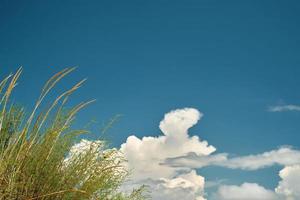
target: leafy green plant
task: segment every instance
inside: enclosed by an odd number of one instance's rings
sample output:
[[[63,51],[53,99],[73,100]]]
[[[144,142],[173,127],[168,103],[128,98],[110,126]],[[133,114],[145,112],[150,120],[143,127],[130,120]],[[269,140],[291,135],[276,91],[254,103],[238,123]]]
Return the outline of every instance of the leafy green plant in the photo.
[[[125,161],[119,151],[115,149],[107,149],[104,142],[95,141],[87,144],[84,149],[80,148],[76,149],[74,145],[78,136],[87,133],[87,130],[74,130],[71,126],[77,113],[83,108],[94,101],[83,102],[67,110],[65,108],[71,94],[79,88],[85,80],[79,82],[68,90],[57,96],[47,109],[40,111],[43,101],[54,86],[64,77],[72,72],[74,68],[60,71],[49,79],[43,88],[39,97],[36,102],[32,112],[28,114],[25,113],[23,108],[10,103],[9,99],[13,90],[17,84],[17,81],[21,74],[22,69],[4,78],[0,83],[0,200],[35,200],[33,199],[46,200],[58,199],[67,200],[97,199],[110,200],[135,200],[144,199],[144,191],[143,187],[133,190],[131,194],[123,194],[119,189],[121,185],[126,179],[128,173],[122,164]]]

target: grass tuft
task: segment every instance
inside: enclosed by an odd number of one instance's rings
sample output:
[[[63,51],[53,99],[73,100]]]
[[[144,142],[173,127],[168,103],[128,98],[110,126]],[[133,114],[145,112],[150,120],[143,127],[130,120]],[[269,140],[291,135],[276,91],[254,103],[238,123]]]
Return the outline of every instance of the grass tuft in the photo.
[[[139,200],[145,198],[143,187],[133,190],[131,194],[123,194],[119,189],[121,185],[126,179],[128,173],[122,164],[125,161],[119,151],[115,149],[107,149],[104,142],[96,141],[88,141],[82,140],[83,146],[74,145],[79,136],[89,131],[85,130],[74,130],[71,126],[78,112],[93,101],[82,102],[66,111],[65,107],[71,94],[81,87],[85,79],[79,82],[58,96],[47,109],[40,111],[43,102],[52,88],[54,88],[59,81],[72,72],[75,68],[67,68],[57,73],[47,81],[40,94],[31,113],[25,113],[23,108],[10,103],[9,100],[13,90],[17,86],[17,81],[23,71],[21,67],[17,72],[6,77],[0,82],[0,200],[52,200],[56,199],[65,200]]]

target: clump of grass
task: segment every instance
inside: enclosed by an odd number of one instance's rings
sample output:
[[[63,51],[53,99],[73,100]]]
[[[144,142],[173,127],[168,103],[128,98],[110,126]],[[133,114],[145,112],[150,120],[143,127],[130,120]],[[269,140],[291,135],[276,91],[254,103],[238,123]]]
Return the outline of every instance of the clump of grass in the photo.
[[[69,89],[58,96],[47,109],[39,112],[42,103],[52,88],[64,77],[75,69],[71,69],[66,69],[57,73],[48,80],[42,90],[31,113],[26,114],[23,108],[14,105],[9,102],[10,97],[13,90],[17,84],[17,81],[21,74],[22,69],[20,69],[14,74],[9,75],[0,82],[0,200],[50,200],[54,199],[67,200],[99,199],[104,200],[135,200],[144,199],[143,188],[136,189],[130,194],[125,194],[119,191],[120,186],[126,178],[128,174],[126,170],[122,165],[123,159],[122,155],[115,149],[105,149],[105,144],[99,141],[91,142],[82,149],[75,149],[74,145],[78,136],[87,132],[87,130],[74,130],[71,126],[74,119],[79,110],[80,110],[93,101],[82,102],[66,111],[65,107],[71,94],[79,88],[85,80],[79,82]]]

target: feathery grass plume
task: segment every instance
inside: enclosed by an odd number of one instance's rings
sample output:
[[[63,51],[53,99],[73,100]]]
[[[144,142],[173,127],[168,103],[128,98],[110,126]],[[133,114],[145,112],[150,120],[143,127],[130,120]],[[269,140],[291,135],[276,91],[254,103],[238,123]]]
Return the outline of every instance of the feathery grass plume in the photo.
[[[79,88],[85,80],[80,81],[68,90],[59,95],[46,110],[39,111],[44,100],[53,87],[63,78],[74,70],[74,68],[64,69],[53,76],[48,80],[43,88],[39,97],[36,102],[32,111],[27,118],[23,108],[10,103],[9,99],[13,90],[17,84],[17,81],[21,74],[22,67],[17,72],[6,77],[0,83],[0,200],[52,200],[56,199],[63,200],[136,200],[145,199],[144,191],[143,187],[133,190],[131,194],[125,194],[120,192],[119,188],[128,175],[128,173],[121,163],[125,160],[117,149],[106,149],[105,142],[99,141],[83,141],[84,146],[80,146],[76,149],[75,143],[78,136],[88,132],[87,130],[73,130],[71,126],[76,115],[80,110],[93,101],[82,102],[66,111],[65,106],[71,94]]]

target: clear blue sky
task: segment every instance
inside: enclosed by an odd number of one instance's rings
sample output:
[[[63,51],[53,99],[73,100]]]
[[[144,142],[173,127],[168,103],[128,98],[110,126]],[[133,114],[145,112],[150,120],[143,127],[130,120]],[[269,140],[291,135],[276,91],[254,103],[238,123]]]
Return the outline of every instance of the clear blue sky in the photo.
[[[300,148],[300,112],[267,112],[269,106],[285,104],[300,104],[300,53],[300,1],[283,1],[210,1],[206,0],[200,1],[73,1],[52,0],[48,1],[16,1],[0,0],[0,73],[1,77],[23,65],[24,72],[15,94],[16,99],[30,108],[32,99],[37,97],[42,84],[55,72],[66,67],[78,66],[77,70],[61,84],[61,89],[87,76],[88,81],[78,94],[74,96],[73,102],[95,98],[99,100],[81,113],[78,122],[84,124],[94,118],[103,123],[118,112],[124,115],[111,131],[109,137],[114,145],[119,146],[131,133],[139,136],[160,134],[158,124],[165,113],[175,108],[194,107],[204,113],[204,119],[190,131],[217,147],[218,151],[242,155],[267,151],[282,145],[290,145]],[[233,183],[240,183],[245,180],[258,182],[273,188],[278,181],[273,174],[278,172],[278,168],[272,168],[253,172],[235,171],[211,167],[201,170],[209,178],[230,178]]]

